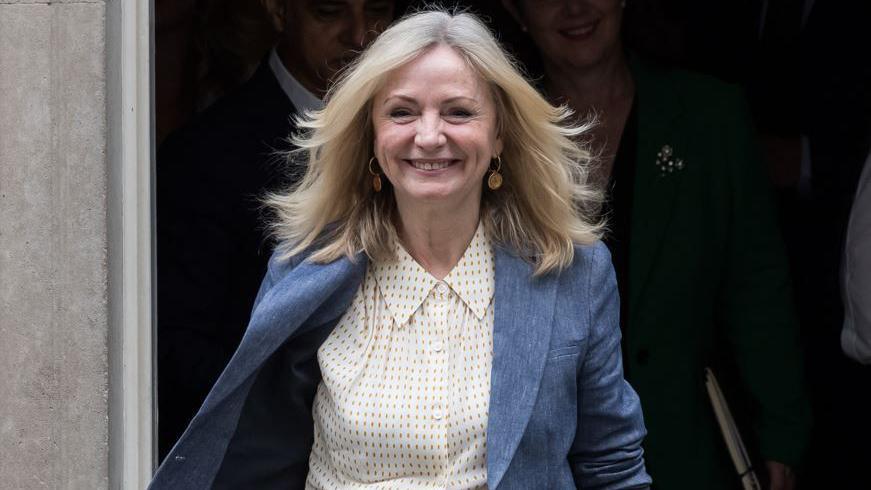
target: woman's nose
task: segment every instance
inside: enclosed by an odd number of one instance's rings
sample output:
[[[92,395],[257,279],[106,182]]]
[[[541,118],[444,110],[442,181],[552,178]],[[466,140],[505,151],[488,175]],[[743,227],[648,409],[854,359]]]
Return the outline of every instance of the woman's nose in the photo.
[[[418,120],[415,137],[415,144],[422,148],[433,148],[441,146],[445,144],[446,138],[443,131],[441,118],[435,115],[429,115],[425,114]]]

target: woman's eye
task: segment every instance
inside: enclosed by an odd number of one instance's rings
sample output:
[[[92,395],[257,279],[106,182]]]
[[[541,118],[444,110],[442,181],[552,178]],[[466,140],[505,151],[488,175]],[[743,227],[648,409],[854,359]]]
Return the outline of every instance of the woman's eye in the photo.
[[[323,20],[339,18],[344,12],[340,9],[326,7],[322,7],[315,10],[315,15]]]
[[[471,117],[473,115],[472,112],[465,109],[453,109],[448,111],[448,115],[453,118],[461,118],[463,119]]]
[[[389,116],[392,118],[404,118],[408,117],[412,115],[410,111],[406,109],[395,109],[391,111],[390,110]]]

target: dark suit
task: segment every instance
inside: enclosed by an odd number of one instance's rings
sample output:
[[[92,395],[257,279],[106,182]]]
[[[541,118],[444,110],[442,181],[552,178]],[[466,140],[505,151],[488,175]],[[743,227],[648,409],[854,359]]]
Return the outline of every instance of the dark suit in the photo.
[[[656,489],[738,489],[738,483],[704,388],[704,367],[719,366],[724,358],[734,363],[755,410],[754,423],[741,426],[748,441],[757,441],[762,458],[797,465],[807,444],[809,409],[802,383],[801,361],[788,272],[764,170],[746,106],[739,91],[716,80],[687,72],[664,70],[634,61],[631,67],[637,90],[638,131],[632,211],[629,266],[628,317],[625,340],[627,378],[639,394],[649,434],[645,442],[645,456]],[[656,157],[666,144],[673,148],[673,160],[682,159],[682,168],[662,173]],[[732,401],[737,409],[741,404],[736,396]],[[727,378],[728,368],[717,373]]]
[[[264,234],[264,222],[258,200],[265,191],[286,183],[288,174],[284,158],[275,152],[290,149],[285,140],[293,129],[291,118],[296,112],[265,60],[250,80],[197,117],[191,124],[171,135],[161,147],[157,158],[157,235],[159,442],[161,456],[167,453],[193,416],[238,345],[249,319],[250,312],[272,248]]]

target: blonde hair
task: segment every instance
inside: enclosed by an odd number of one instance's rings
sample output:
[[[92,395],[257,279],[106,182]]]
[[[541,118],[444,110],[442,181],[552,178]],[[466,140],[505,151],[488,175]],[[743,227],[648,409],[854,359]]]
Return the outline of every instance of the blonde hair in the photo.
[[[279,252],[285,259],[312,248],[311,261],[326,262],[364,252],[374,261],[388,261],[394,258],[396,203],[389,184],[379,194],[373,191],[367,165],[372,155],[373,135],[370,110],[372,100],[391,73],[438,44],[449,46],[462,56],[491,88],[497,114],[497,127],[504,145],[501,156],[504,184],[498,191],[483,190],[481,218],[489,237],[498,244],[509,247],[535,265],[536,275],[567,267],[573,260],[575,244],[590,244],[599,238],[602,225],[593,218],[602,194],[587,184],[587,167],[592,157],[576,140],[588,127],[570,124],[572,113],[567,107],[553,107],[524,79],[513,60],[504,52],[486,26],[473,14],[428,10],[409,15],[388,28],[341,75],[328,94],[325,108],[297,121],[303,132],[292,138],[298,148],[293,155],[302,157],[308,168],[300,182],[289,193],[268,195],[266,202],[276,214],[271,230],[279,242]]]

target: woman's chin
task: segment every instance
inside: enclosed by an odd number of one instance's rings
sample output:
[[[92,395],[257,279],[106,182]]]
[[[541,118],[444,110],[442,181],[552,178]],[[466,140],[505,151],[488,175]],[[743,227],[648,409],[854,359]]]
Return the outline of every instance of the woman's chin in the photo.
[[[410,204],[423,205],[430,206],[443,204],[448,205],[462,200],[457,189],[449,185],[440,185],[437,183],[429,183],[425,185],[416,186],[410,189],[405,193],[406,201]]]
[[[413,203],[430,204],[446,203],[452,200],[452,193],[439,189],[429,189],[421,191],[414,192],[409,195],[409,201]]]

